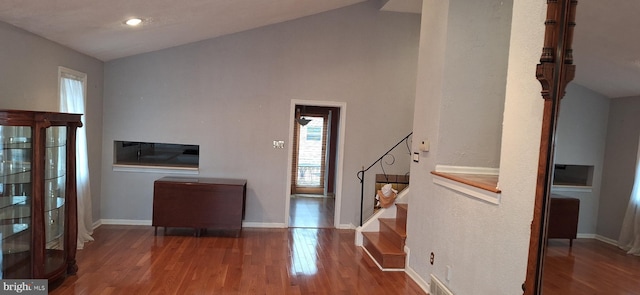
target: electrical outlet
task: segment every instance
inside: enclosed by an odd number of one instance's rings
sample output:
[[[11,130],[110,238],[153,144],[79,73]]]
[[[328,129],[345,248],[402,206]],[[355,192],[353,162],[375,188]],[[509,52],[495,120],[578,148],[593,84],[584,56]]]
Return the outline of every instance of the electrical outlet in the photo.
[[[434,264],[434,260],[435,256],[433,252],[431,252],[430,257],[430,264],[432,265]]]

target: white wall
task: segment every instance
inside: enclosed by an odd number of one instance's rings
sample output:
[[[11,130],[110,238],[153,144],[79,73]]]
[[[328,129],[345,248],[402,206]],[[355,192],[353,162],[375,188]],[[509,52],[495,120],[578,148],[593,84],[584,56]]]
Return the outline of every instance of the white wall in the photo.
[[[543,102],[540,95],[541,87],[535,76],[535,66],[539,61],[543,42],[546,5],[542,1],[514,0],[509,46],[503,125],[500,152],[500,178],[499,185],[502,190],[502,199],[499,205],[490,204],[433,184],[431,173],[436,165],[450,160],[449,143],[443,143],[442,138],[469,135],[462,131],[450,128],[443,117],[449,114],[445,108],[450,98],[464,92],[471,93],[478,85],[461,83],[459,92],[447,87],[447,68],[450,61],[445,59],[450,44],[447,40],[456,30],[449,31],[451,25],[463,20],[452,19],[465,16],[453,14],[460,6],[472,2],[460,0],[441,1],[424,0],[422,22],[414,119],[414,137],[431,139],[431,152],[421,154],[420,163],[413,163],[411,169],[411,194],[409,202],[407,244],[410,250],[409,269],[425,281],[429,282],[429,275],[433,274],[443,280],[455,294],[521,294],[526,272],[529,239],[535,193]],[[501,11],[503,1],[482,1],[479,5],[489,10]],[[486,21],[497,21],[501,18],[472,18],[467,27],[479,26]],[[445,281],[447,266],[451,267],[451,281]],[[435,254],[434,265],[428,264],[431,251]],[[461,152],[470,147],[455,145]],[[414,151],[419,146],[414,142]]]
[[[246,178],[248,182],[246,222],[281,224],[285,221],[286,179],[288,149],[272,149],[272,140],[288,140],[290,103],[292,99],[347,102],[346,137],[344,144],[344,162],[341,224],[357,224],[359,217],[359,184],[355,172],[373,161],[411,130],[420,16],[416,15],[378,11],[376,4],[370,1],[334,11],[240,33],[178,47],[107,62],[105,69],[105,88],[103,154],[103,182],[102,215],[103,219],[151,220],[153,181],[166,174],[117,172],[112,171],[113,140],[122,140],[200,144],[200,177]]]
[[[6,23],[0,21],[0,39],[2,43],[0,47],[0,109],[17,109],[43,111],[59,111],[58,67],[62,66],[82,72],[87,73],[87,103],[86,122],[87,133],[91,187],[94,220],[100,219],[101,159],[102,110],[103,84],[103,63],[97,59],[84,55]]]
[[[603,165],[607,132],[607,125],[609,113],[609,99],[602,95],[577,84],[571,82],[567,88],[565,97],[561,101],[560,111],[556,135],[555,163],[562,164],[594,166],[593,175],[593,181],[591,191],[553,188],[552,192],[563,196],[580,198],[580,205],[578,233],[591,235],[596,234],[596,226],[598,218],[598,209],[601,189]]]
[[[495,168],[499,167],[500,149],[504,103],[511,18],[511,1],[500,1],[494,0],[472,1],[449,1],[444,75],[442,95],[439,144],[442,148],[438,158],[438,164],[461,166],[490,167]]]

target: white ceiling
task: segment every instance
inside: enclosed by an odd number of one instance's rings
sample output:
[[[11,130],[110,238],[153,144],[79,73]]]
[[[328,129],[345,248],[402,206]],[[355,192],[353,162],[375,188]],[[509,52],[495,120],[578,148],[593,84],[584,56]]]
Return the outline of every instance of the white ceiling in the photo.
[[[640,1],[622,0],[609,0],[605,1],[587,0],[579,1],[577,7],[575,35],[573,47],[574,51],[574,61],[577,70],[575,82],[612,98],[635,96],[640,96],[640,39],[636,30],[640,29]]]
[[[367,0],[156,0],[0,0],[0,20],[11,24],[76,50],[105,61],[203,40],[298,18],[362,2]],[[640,1],[618,0],[602,1],[579,1],[574,41],[574,58],[577,69],[575,82],[612,98],[640,95],[640,38],[635,38],[634,31],[640,27]],[[381,10],[407,12],[420,12],[421,0],[389,0]],[[122,24],[126,19],[135,16],[146,20],[141,26],[132,28]]]
[[[302,17],[358,3],[365,0],[324,0],[320,1],[282,0],[54,0],[1,0],[0,5],[0,20],[11,24],[104,61],[194,42]],[[142,18],[145,22],[136,28],[125,25],[124,21],[132,17]]]

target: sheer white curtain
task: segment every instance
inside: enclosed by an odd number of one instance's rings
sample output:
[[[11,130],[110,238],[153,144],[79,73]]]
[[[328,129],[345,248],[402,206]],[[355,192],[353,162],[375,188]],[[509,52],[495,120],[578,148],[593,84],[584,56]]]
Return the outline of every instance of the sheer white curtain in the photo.
[[[88,164],[88,160],[86,130],[85,99],[84,84],[86,80],[86,75],[79,73],[70,73],[72,70],[65,69],[61,69],[60,74],[60,99],[61,103],[60,107],[62,112],[83,114],[82,119],[83,127],[78,129],[77,133],[76,160],[77,202],[78,233],[77,246],[81,250],[85,242],[94,240],[91,236],[93,232],[90,186]]]
[[[640,140],[639,140],[634,182],[627,210],[624,219],[623,224],[618,242],[618,246],[628,252],[626,253],[640,256]]]

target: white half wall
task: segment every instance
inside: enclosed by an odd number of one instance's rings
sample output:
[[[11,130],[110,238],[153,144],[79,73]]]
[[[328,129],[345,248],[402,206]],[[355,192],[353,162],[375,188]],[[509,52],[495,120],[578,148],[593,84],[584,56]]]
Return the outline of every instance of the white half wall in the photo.
[[[451,29],[451,24],[458,26],[466,19],[468,28],[484,27],[486,22],[500,22],[502,16],[479,18],[465,18],[465,9],[459,7],[470,2],[461,0],[424,0],[423,5],[418,75],[414,121],[414,137],[431,140],[431,151],[421,154],[420,163],[411,163],[411,197],[409,203],[407,234],[407,246],[411,251],[409,264],[410,272],[427,283],[431,274],[439,278],[456,294],[521,294],[526,272],[530,230],[534,203],[543,103],[540,84],[535,77],[535,66],[539,61],[543,43],[546,6],[545,1],[513,0],[512,8],[508,54],[504,108],[499,153],[500,180],[498,185],[502,191],[500,204],[493,204],[472,198],[433,183],[431,173],[437,164],[468,166],[487,166],[483,160],[477,164],[453,163],[462,157],[448,149],[452,146],[459,153],[468,152],[477,159],[485,159],[473,146],[452,138],[469,136],[468,130],[452,128],[447,117],[458,109],[446,109],[464,98],[465,93],[483,92],[482,83],[458,83],[459,90],[452,91],[453,87],[447,84],[450,59],[445,59],[452,44],[447,38],[458,38],[460,28]],[[501,1],[473,1],[480,12],[493,11],[500,15],[502,7],[512,5]],[[477,121],[473,118],[459,115],[457,125],[471,128]],[[470,50],[466,58],[481,58]],[[435,255],[434,263],[430,264],[430,253]],[[485,72],[489,80],[493,79],[492,72]],[[473,36],[467,36],[474,45]],[[417,142],[412,149],[418,150]],[[446,280],[448,272],[451,280]]]

